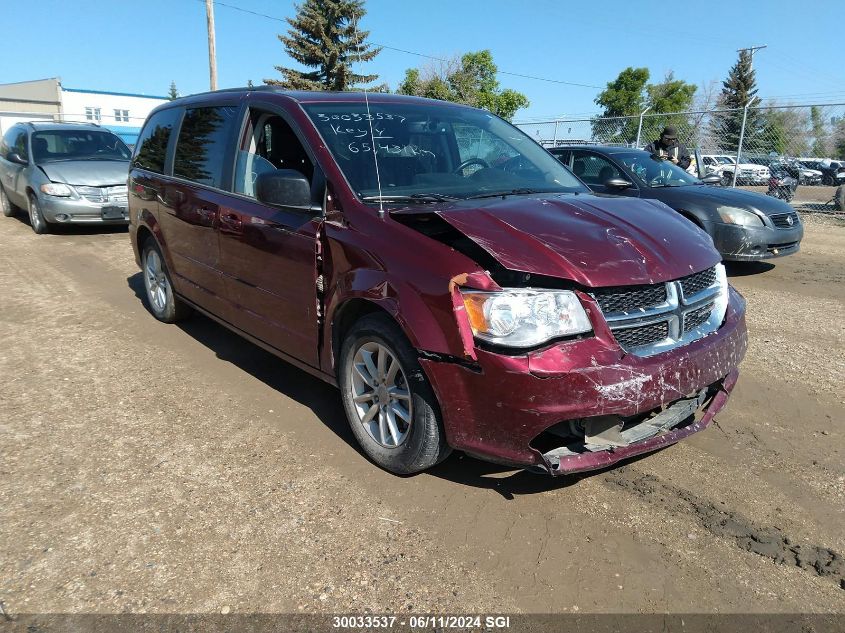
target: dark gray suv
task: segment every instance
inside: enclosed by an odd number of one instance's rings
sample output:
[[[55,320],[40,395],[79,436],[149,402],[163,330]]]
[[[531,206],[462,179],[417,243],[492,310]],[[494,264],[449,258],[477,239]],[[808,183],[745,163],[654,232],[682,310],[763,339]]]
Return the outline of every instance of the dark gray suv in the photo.
[[[11,216],[21,208],[27,211],[33,231],[38,234],[47,233],[54,223],[128,224],[126,182],[131,152],[118,136],[94,124],[39,122],[30,122],[13,125],[0,140],[0,206],[5,216]]]

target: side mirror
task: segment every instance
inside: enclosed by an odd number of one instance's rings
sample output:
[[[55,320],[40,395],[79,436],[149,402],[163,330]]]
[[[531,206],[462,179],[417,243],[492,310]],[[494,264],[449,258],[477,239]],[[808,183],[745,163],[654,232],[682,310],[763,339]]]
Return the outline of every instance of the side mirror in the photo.
[[[622,190],[627,189],[633,186],[631,182],[622,178],[612,178],[605,181],[604,185],[608,188]]]
[[[701,182],[705,184],[710,185],[719,184],[721,181],[721,177],[716,174],[709,174],[701,178]]]
[[[28,165],[28,160],[24,158],[17,152],[9,152],[6,157],[8,161],[18,164],[23,165]]]
[[[307,178],[299,171],[288,169],[278,169],[278,170],[262,173],[256,178],[255,185],[256,196],[259,201],[269,205],[287,207],[310,211],[316,210],[311,201],[311,186]]]

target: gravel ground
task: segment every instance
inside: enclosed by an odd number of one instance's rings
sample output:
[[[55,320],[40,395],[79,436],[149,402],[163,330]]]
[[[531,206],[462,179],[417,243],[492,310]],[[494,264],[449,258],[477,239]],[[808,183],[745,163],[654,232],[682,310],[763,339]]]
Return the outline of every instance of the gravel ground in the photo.
[[[124,230],[71,230],[37,238],[22,219],[0,218],[0,376],[0,599],[6,612],[377,612],[845,612],[845,435],[844,431],[845,220],[809,217],[801,253],[769,263],[730,267],[731,282],[748,298],[749,352],[732,400],[713,427],[683,443],[608,471],[558,480],[504,469],[457,454],[430,472],[401,479],[376,469],[356,449],[335,390],[279,361],[200,316],[178,327],[155,322],[140,300],[141,283]]]

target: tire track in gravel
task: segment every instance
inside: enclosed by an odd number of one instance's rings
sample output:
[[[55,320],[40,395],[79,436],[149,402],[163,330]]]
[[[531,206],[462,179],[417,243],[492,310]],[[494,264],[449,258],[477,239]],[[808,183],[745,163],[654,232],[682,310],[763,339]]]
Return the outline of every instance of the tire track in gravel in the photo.
[[[703,528],[717,537],[731,541],[741,549],[769,559],[781,565],[796,566],[815,575],[831,579],[845,591],[845,557],[827,547],[797,543],[778,527],[760,525],[738,512],[720,507],[696,494],[665,482],[651,474],[639,474],[626,466],[604,474],[604,481],[611,485],[619,487],[649,504],[673,515],[685,514],[693,516]]]

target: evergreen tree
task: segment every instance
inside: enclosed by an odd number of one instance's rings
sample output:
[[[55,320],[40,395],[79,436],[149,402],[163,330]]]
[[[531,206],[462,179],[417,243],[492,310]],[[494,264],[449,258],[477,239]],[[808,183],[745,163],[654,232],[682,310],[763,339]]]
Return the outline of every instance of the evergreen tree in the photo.
[[[175,83],[175,80],[172,80],[170,86],[168,96],[169,100],[174,100],[180,96]]]
[[[743,108],[749,104],[746,122],[743,151],[752,151],[764,149],[761,134],[764,123],[759,111],[755,107],[761,102],[757,96],[756,77],[751,65],[752,58],[748,51],[741,51],[737,63],[731,68],[728,78],[724,81],[718,108],[733,111],[715,114],[713,118],[714,133],[719,140],[723,150],[730,151],[737,151],[741,132],[743,117]]]
[[[290,57],[304,66],[315,69],[307,72],[281,66],[274,67],[282,74],[282,80],[264,79],[265,84],[278,85],[290,89],[343,91],[352,89],[359,84],[369,83],[377,79],[378,75],[357,75],[352,70],[352,64],[370,61],[380,52],[382,48],[373,48],[365,42],[370,32],[357,29],[359,20],[366,14],[363,0],[306,0],[300,5],[296,5],[296,17],[286,19],[290,26],[287,35],[277,35]]]

